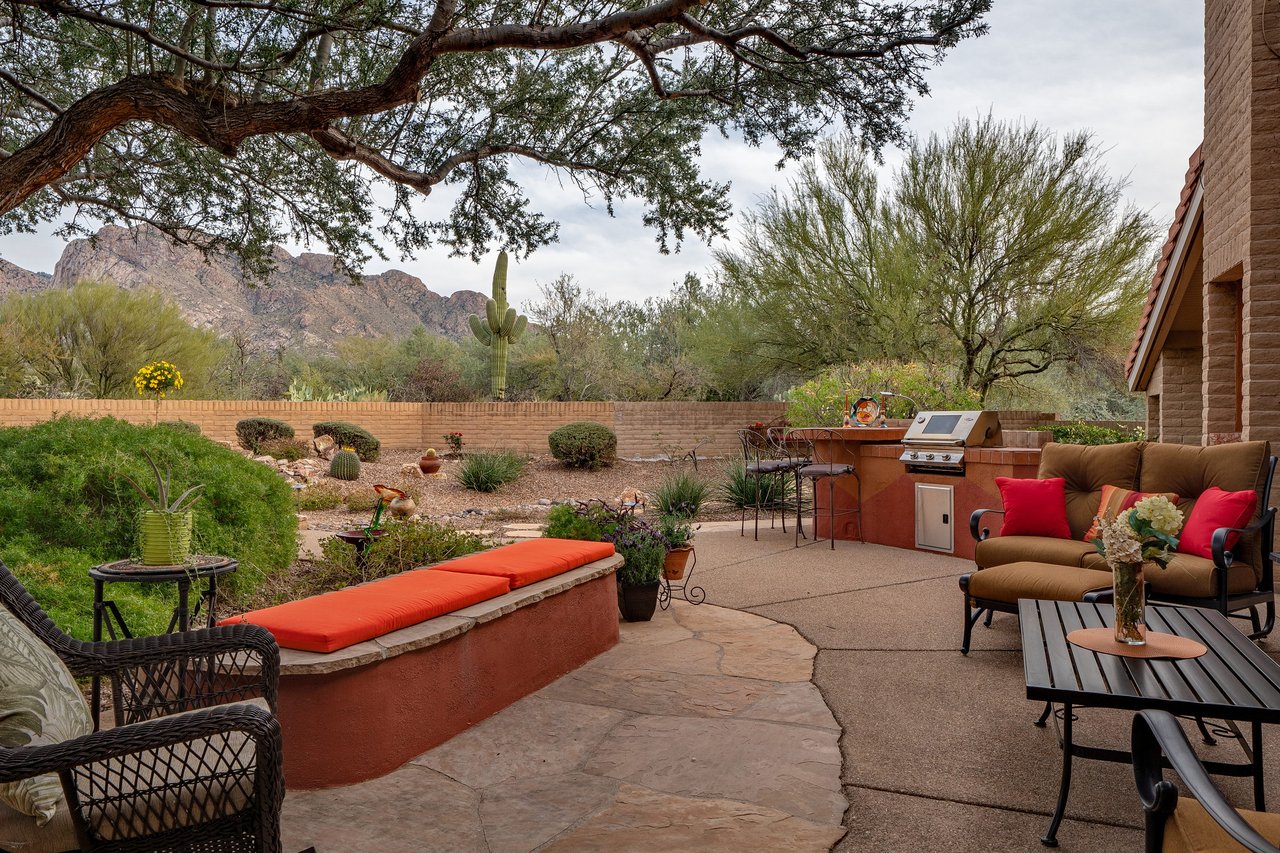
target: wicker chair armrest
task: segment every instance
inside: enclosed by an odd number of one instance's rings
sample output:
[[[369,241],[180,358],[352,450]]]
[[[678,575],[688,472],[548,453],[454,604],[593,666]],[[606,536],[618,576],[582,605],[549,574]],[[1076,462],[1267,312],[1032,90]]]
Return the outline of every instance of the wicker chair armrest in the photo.
[[[80,641],[70,650],[67,662],[76,676],[115,677],[136,688],[136,696],[145,696],[149,704],[149,711],[131,710],[125,722],[134,722],[154,716],[261,696],[266,699],[273,711],[278,707],[279,649],[271,633],[259,625],[239,624],[178,633],[94,643]],[[221,677],[174,681],[174,675],[185,663],[195,669],[220,673]],[[168,686],[182,687],[181,696],[167,696]]]
[[[1167,712],[1150,710],[1140,712],[1135,716],[1132,729],[1132,750],[1135,779],[1147,818],[1148,827],[1147,850],[1158,849],[1162,839],[1164,822],[1177,806],[1178,787],[1163,779],[1163,757],[1182,780],[1191,795],[1226,834],[1252,853],[1280,853],[1280,849],[1274,846],[1251,826],[1228,801],[1206,771],[1191,746],[1177,720]]]
[[[1230,568],[1236,556],[1227,547],[1227,539],[1234,534],[1241,537],[1249,536],[1263,532],[1274,522],[1277,511],[1275,507],[1269,507],[1258,518],[1246,527],[1238,528],[1225,527],[1216,529],[1213,534],[1211,542],[1211,552],[1213,561],[1216,567],[1223,569]],[[1264,557],[1269,548],[1269,541],[1260,544]]]
[[[252,737],[265,756],[278,758],[280,754],[280,732],[278,723],[273,715],[254,705],[246,703],[196,711],[99,731],[56,744],[0,749],[0,784],[43,774],[67,771],[77,766],[150,751],[228,731],[243,731]]]
[[[983,508],[974,510],[970,517],[969,523],[969,527],[972,538],[976,541],[983,541],[990,537],[990,529],[981,527],[981,522],[984,515],[990,513],[999,514],[1003,515],[1005,511],[1002,509],[987,509]]]

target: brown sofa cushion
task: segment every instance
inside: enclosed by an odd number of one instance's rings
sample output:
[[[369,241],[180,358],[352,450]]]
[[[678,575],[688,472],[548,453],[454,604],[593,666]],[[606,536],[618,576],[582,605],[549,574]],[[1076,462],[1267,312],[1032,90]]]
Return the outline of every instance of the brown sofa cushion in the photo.
[[[1237,850],[1243,853],[1246,849],[1225,833],[1196,800],[1183,797],[1178,800],[1176,809],[1166,822],[1162,849],[1163,853],[1232,853]],[[1272,844],[1280,845],[1280,814],[1239,810],[1240,815]]]
[[[1100,503],[1102,486],[1109,484],[1127,489],[1137,489],[1140,464],[1145,442],[1133,442],[1100,446],[1069,445],[1050,442],[1041,450],[1041,459],[1038,478],[1064,477],[1068,520],[1074,539],[1081,540],[1092,524]],[[1174,491],[1171,489],[1143,489],[1143,491]]]
[[[1006,564],[1026,561],[1076,567],[1080,567],[1085,556],[1096,553],[1093,543],[1047,537],[1023,536],[992,537],[977,543],[975,550],[975,562],[983,569]]]
[[[1191,597],[1212,597],[1218,594],[1214,565],[1211,560],[1194,555],[1176,554],[1165,569],[1149,568],[1143,573],[1150,584],[1154,595],[1171,595]],[[1228,593],[1234,594],[1252,591],[1257,583],[1254,567],[1246,563],[1236,562],[1228,569],[1227,578]]]
[[[968,593],[974,597],[1012,603],[1021,598],[1048,600],[1079,601],[1086,592],[1110,588],[1112,584],[1112,573],[1031,562],[1017,562],[978,571],[969,576]]]
[[[1142,491],[1173,492],[1182,497],[1179,507],[1188,518],[1198,496],[1213,485],[1229,492],[1248,490],[1258,491],[1259,499],[1255,519],[1266,509],[1261,491],[1265,485],[1266,463],[1271,451],[1267,441],[1250,441],[1206,447],[1172,444],[1148,443],[1143,450],[1139,486]],[[1248,562],[1256,565],[1257,544],[1250,537],[1233,550]],[[1259,580],[1261,568],[1259,564],[1254,581]]]

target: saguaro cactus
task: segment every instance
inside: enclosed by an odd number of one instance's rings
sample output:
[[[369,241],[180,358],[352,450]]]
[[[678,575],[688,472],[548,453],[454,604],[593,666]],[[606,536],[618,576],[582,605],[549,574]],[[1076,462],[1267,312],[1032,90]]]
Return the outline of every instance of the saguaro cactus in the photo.
[[[469,318],[470,328],[477,339],[486,346],[491,347],[491,393],[494,400],[505,400],[508,353],[509,344],[516,342],[526,328],[528,319],[525,315],[518,315],[515,308],[508,306],[506,288],[508,256],[503,250],[499,255],[493,276],[492,297],[487,300],[485,319],[473,314]]]

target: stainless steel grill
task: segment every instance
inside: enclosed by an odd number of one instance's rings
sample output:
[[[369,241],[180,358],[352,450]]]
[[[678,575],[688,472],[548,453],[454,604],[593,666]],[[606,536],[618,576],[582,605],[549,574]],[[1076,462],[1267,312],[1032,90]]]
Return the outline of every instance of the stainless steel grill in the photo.
[[[965,468],[965,447],[998,446],[1002,440],[998,414],[987,411],[930,412],[919,412],[902,440],[905,449],[899,458],[910,472],[962,474]]]

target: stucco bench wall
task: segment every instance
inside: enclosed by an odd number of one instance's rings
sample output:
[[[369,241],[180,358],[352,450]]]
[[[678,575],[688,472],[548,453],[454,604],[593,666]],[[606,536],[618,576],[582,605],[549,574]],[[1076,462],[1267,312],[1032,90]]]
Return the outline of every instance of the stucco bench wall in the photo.
[[[614,555],[466,608],[328,654],[282,649],[278,716],[283,732],[286,785],[291,790],[349,785],[385,774],[615,646],[619,636],[615,574],[623,557]]]

